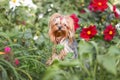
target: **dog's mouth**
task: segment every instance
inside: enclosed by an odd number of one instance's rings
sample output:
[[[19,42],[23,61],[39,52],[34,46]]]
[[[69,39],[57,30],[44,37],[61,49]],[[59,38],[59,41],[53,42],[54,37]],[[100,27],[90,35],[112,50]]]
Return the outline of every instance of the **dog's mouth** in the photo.
[[[66,31],[60,30],[58,30],[54,32],[55,36],[58,37],[62,37],[66,36]]]
[[[58,43],[56,44],[60,43],[61,40],[66,38],[67,36],[67,32],[66,31],[58,30],[54,32],[56,42]]]

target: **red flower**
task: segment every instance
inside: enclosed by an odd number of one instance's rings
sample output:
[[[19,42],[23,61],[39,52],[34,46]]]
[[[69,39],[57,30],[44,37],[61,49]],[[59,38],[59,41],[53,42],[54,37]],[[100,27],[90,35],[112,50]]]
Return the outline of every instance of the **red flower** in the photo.
[[[81,14],[83,14],[87,12],[83,9],[81,10],[80,11]]]
[[[116,18],[120,18],[120,14],[118,12],[115,5],[113,7],[113,12]]]
[[[103,11],[108,8],[107,2],[109,1],[107,0],[92,0],[90,3],[88,8],[93,11]]]
[[[90,11],[94,11],[92,4],[93,4],[91,1],[88,7],[88,8]]]
[[[108,41],[112,40],[115,35],[116,31],[115,27],[111,26],[113,25],[108,25],[104,31],[104,38],[107,42]]]
[[[15,62],[14,62],[16,66],[19,65],[20,62],[19,61],[16,57],[15,59]]]
[[[72,14],[69,16],[73,19],[74,23],[74,27],[75,31],[79,28],[79,23],[78,25],[79,19],[76,15],[77,14]]]
[[[4,48],[4,52],[6,53],[10,53],[11,52],[11,48],[7,46]]]
[[[95,25],[92,26],[91,24],[88,28],[83,28],[80,34],[80,37],[86,40],[88,40],[92,38],[97,34],[97,30]]]

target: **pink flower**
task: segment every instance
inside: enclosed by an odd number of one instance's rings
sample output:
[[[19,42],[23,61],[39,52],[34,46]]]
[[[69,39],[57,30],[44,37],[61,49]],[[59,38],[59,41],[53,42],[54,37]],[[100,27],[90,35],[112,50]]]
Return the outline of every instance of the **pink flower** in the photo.
[[[11,48],[8,46],[7,45],[4,49],[5,54],[6,53],[10,53],[11,52]]]
[[[15,57],[15,62],[14,62],[16,66],[19,65],[20,61],[16,58]]]

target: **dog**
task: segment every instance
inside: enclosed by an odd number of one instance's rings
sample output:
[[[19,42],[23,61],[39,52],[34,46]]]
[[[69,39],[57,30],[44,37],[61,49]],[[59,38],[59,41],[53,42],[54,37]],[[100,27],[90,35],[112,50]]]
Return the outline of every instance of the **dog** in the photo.
[[[49,25],[49,32],[48,32],[51,42],[53,42],[54,46],[53,45],[52,55],[48,60],[46,63],[47,65],[51,65],[55,59],[62,60],[64,60],[65,56],[67,56],[67,54],[73,54],[72,58],[77,58],[78,54],[77,53],[77,43],[74,37],[75,34],[74,25],[73,19],[69,16],[65,15],[62,15],[58,13],[54,13],[50,18]],[[58,54],[56,50],[56,45],[61,45],[64,47]]]

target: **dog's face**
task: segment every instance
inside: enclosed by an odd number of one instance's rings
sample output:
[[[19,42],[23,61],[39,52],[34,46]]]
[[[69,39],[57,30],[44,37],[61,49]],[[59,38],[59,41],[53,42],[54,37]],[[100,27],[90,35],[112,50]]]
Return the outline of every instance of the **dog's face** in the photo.
[[[51,26],[52,24],[51,29],[55,37],[67,37],[68,31],[68,27],[69,29],[68,24],[64,16],[59,16],[55,18],[54,18],[51,24]]]
[[[59,43],[61,39],[72,38],[73,38],[74,34],[74,32],[73,25],[74,27],[73,20],[68,16],[64,16],[60,14],[56,13],[52,15],[49,22],[49,34],[51,41],[55,43]]]

